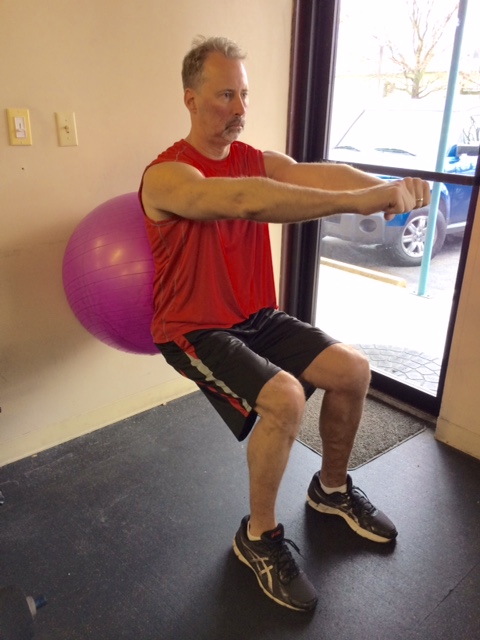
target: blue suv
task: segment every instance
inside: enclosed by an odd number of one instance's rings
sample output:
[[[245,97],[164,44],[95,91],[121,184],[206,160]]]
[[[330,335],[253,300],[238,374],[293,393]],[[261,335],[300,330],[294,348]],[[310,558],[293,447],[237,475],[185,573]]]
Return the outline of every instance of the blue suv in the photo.
[[[392,107],[387,101],[378,107],[364,109],[330,151],[328,159],[348,163],[354,162],[382,166],[434,171],[443,117],[443,109],[418,100],[409,101]],[[381,213],[367,217],[356,214],[333,215],[322,220],[322,237],[332,237],[362,245],[380,245],[386,248],[394,265],[419,266],[423,256],[429,208],[425,207],[396,217],[387,223]],[[479,151],[480,137],[480,104],[470,109],[454,111],[451,122],[447,154],[444,164],[444,172],[474,176]],[[465,227],[472,187],[446,183],[441,184],[440,198],[432,256],[441,250],[447,234],[462,234]],[[393,176],[381,175],[383,179],[392,180]]]

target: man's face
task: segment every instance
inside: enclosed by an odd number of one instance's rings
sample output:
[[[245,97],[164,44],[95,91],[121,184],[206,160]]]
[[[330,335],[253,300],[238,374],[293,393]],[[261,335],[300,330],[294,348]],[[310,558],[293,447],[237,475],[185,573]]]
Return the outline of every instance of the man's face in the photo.
[[[241,61],[228,59],[219,53],[213,53],[206,58],[201,82],[197,90],[186,90],[186,103],[192,114],[194,125],[208,140],[221,142],[229,144],[238,138],[244,128],[246,111],[248,106],[248,82],[245,69]]]

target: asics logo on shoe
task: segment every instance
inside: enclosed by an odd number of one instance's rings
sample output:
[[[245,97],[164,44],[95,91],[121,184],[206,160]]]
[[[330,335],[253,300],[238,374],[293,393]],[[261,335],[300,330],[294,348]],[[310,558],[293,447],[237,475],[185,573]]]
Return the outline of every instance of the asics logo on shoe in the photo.
[[[273,580],[272,577],[273,565],[268,563],[270,559],[268,557],[263,557],[257,554],[250,550],[250,562],[256,564],[256,570],[258,575],[262,577],[262,579],[266,578],[268,584],[268,588],[272,589]]]

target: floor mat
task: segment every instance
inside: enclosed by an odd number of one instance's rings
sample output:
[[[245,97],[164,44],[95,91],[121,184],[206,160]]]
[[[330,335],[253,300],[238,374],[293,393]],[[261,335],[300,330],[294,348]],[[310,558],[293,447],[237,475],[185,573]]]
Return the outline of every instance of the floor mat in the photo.
[[[355,469],[389,450],[422,431],[429,425],[427,421],[392,407],[380,400],[369,396],[366,400],[364,412],[350,460],[349,469]],[[324,392],[318,389],[307,403],[300,431],[298,436],[298,440],[320,454],[322,453],[322,445],[319,434],[318,419]]]

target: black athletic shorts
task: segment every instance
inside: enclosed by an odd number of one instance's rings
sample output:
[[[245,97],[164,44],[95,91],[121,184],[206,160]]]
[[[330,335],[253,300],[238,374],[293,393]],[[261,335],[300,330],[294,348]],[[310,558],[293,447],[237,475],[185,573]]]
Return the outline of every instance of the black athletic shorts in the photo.
[[[282,369],[298,378],[318,355],[327,347],[339,342],[319,329],[275,309],[263,309],[245,321],[228,329],[211,329],[190,332],[172,342],[157,344],[166,361],[180,373],[196,383],[238,439],[242,440],[248,435],[256,420],[257,414],[253,409],[263,385]],[[306,398],[310,396],[315,389],[304,383]]]

